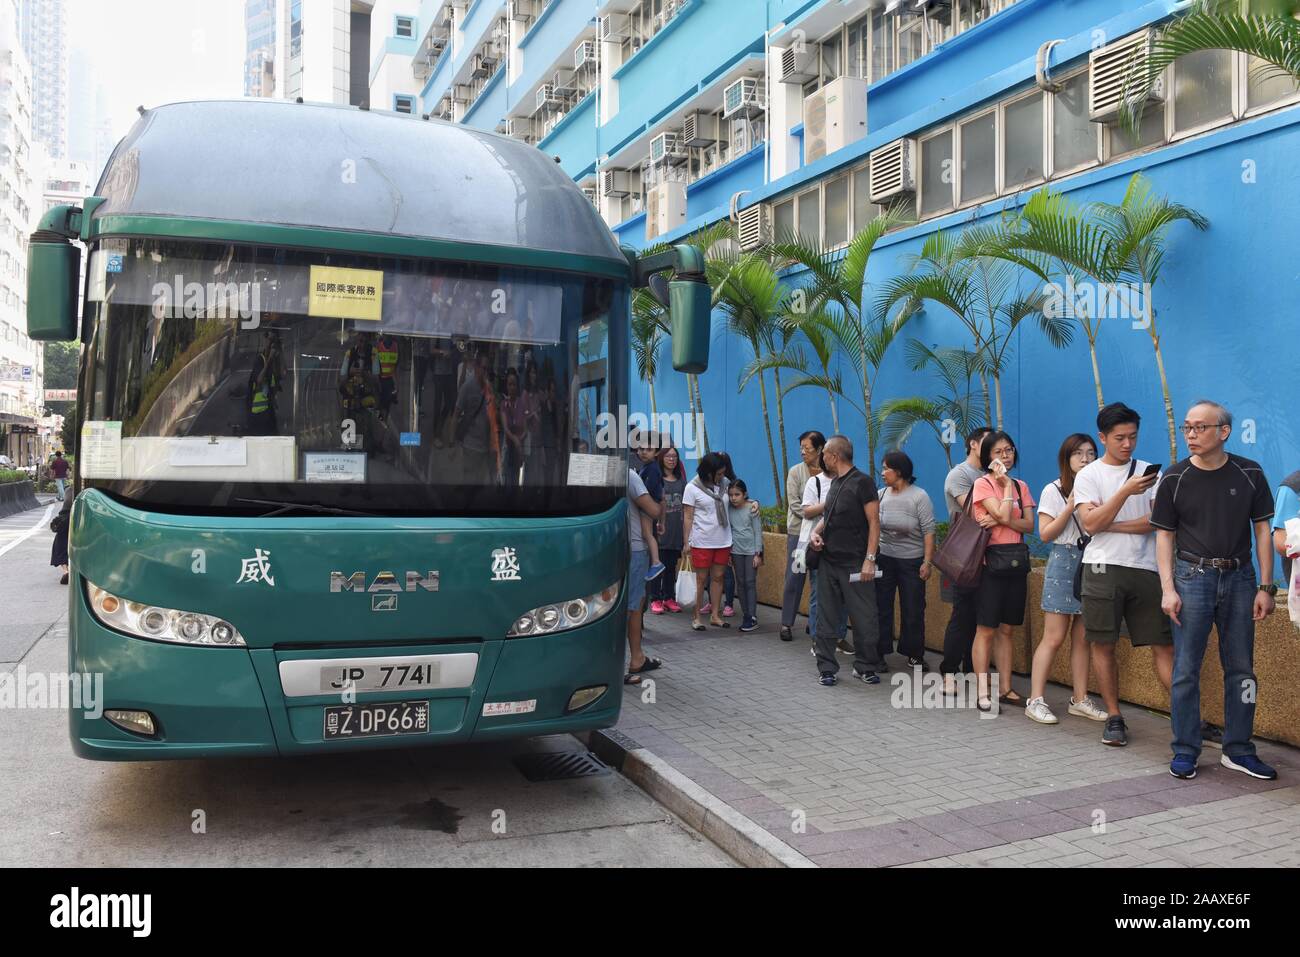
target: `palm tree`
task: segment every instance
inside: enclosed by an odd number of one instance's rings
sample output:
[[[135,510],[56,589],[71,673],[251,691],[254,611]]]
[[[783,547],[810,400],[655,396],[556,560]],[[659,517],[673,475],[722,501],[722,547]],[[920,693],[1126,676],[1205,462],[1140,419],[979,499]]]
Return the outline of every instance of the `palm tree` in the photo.
[[[1258,61],[1259,72],[1265,77],[1288,77],[1300,85],[1300,22],[1296,18],[1300,3],[1295,0],[1251,0],[1249,13],[1243,13],[1240,0],[1199,0],[1188,13],[1175,19],[1157,35],[1150,54],[1144,61],[1135,59],[1126,82],[1121,122],[1132,133],[1136,131],[1147,96],[1166,67],[1184,56],[1211,50],[1226,50],[1246,53]]]
[[[1059,192],[1044,188],[1032,194],[1023,207],[1002,224],[978,239],[981,252],[1009,261],[1028,270],[1037,278],[1049,284],[1053,275],[1064,281],[1055,290],[1058,301],[1062,289],[1069,291],[1092,282],[1097,289],[1112,289],[1118,280],[1112,255],[1110,238],[1100,224],[1093,221],[1088,211]],[[1055,310],[1047,307],[1042,315],[1051,320],[1073,315],[1083,329],[1088,342],[1098,408],[1103,408],[1104,401],[1096,343],[1100,332],[1100,316],[1090,315],[1083,302],[1075,303],[1073,295],[1066,295],[1060,315],[1052,315]],[[1050,325],[1043,330],[1051,337],[1060,333],[1050,331],[1058,327]]]
[[[955,348],[933,349],[914,338],[907,343],[908,367],[915,372],[930,370],[938,377],[944,388],[936,398],[910,397],[894,399],[882,404],[878,414],[882,442],[889,449],[900,449],[917,427],[923,425],[931,429],[944,451],[948,466],[952,467],[952,447],[978,425],[972,379],[976,377],[981,363],[980,355],[972,350]]]
[[[638,377],[648,385],[652,423],[657,419],[657,406],[655,394],[655,379],[658,373],[658,364],[662,346],[668,335],[666,310],[646,289],[638,289],[633,293],[631,325],[632,346]]]
[[[754,378],[758,379],[763,422],[766,435],[777,504],[783,501],[781,474],[778,470],[764,372],[777,352],[776,342],[789,293],[783,285],[776,271],[762,255],[744,255],[717,288],[719,307],[726,317],[729,330],[749,344],[753,354],[752,360],[742,372],[738,385],[740,392]]]
[[[887,350],[912,313],[906,309],[893,319],[871,306],[867,299],[867,272],[871,254],[876,244],[887,231],[906,222],[901,217],[888,212],[875,219],[855,235],[843,252],[830,252],[815,240],[794,236],[783,238],[772,246],[773,255],[806,268],[812,281],[806,296],[813,311],[824,311],[830,334],[857,377],[862,399],[861,412],[866,423],[869,474],[874,474],[879,423],[872,409],[874,387]]]
[[[1209,227],[1208,220],[1195,210],[1154,194],[1150,182],[1140,174],[1134,174],[1120,204],[1094,203],[1089,208],[1110,241],[1109,256],[1113,263],[1112,271],[1130,285],[1118,286],[1142,312],[1142,322],[1152,342],[1167,420],[1171,464],[1177,461],[1177,433],[1172,402],[1160,342],[1152,293],[1165,260],[1167,232],[1173,224],[1184,220],[1202,232]],[[1142,291],[1139,296],[1133,297],[1134,286]]]

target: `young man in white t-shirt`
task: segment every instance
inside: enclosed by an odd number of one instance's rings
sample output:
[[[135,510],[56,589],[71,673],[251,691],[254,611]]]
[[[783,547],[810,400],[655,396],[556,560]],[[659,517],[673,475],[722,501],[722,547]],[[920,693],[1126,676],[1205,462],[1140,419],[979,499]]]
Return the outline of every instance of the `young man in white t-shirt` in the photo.
[[[1115,647],[1124,624],[1133,647],[1151,646],[1157,677],[1168,692],[1172,678],[1173,654],[1171,626],[1161,607],[1162,592],[1156,556],[1154,527],[1149,523],[1159,470],[1134,456],[1140,424],[1140,414],[1120,402],[1105,406],[1097,416],[1098,435],[1106,454],[1077,472],[1074,487],[1076,511],[1085,532],[1093,538],[1082,555],[1082,615],[1100,690],[1108,716],[1102,740],[1105,745],[1120,746],[1127,744],[1127,728],[1120,712]]]

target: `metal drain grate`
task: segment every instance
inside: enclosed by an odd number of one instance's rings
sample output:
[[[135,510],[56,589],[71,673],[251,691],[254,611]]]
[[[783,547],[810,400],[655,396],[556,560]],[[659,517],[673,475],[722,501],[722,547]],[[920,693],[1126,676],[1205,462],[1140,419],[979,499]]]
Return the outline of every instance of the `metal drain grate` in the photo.
[[[519,755],[514,758],[515,765],[529,781],[535,782],[561,780],[604,775],[610,774],[610,768],[591,752],[578,752],[548,752]]]

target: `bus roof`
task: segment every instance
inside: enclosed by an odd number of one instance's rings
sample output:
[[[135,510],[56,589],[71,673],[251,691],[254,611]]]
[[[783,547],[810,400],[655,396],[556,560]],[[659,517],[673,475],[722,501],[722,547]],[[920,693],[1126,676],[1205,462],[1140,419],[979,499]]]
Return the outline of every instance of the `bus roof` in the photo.
[[[146,111],[112,153],[95,194],[106,199],[91,214],[103,229],[108,217],[151,217],[278,225],[515,248],[545,253],[627,262],[606,225],[581,191],[550,156],[520,141],[456,124],[358,108],[267,99],[177,102]]]

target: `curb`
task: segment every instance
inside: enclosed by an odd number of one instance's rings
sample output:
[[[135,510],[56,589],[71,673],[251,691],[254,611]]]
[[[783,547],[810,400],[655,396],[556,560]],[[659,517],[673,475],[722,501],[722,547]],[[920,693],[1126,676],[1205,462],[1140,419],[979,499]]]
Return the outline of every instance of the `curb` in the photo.
[[[578,736],[597,757],[619,770],[623,775],[742,865],[748,867],[817,867],[812,861],[718,798],[625,734],[613,728],[589,732]]]

